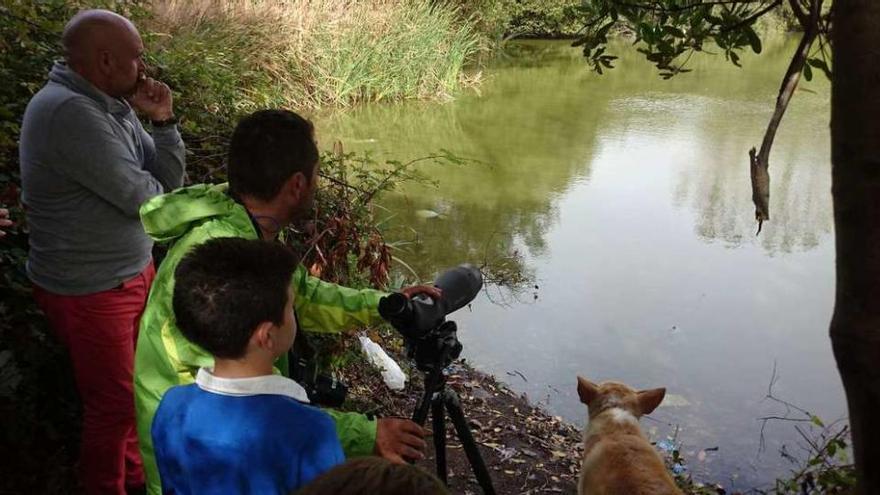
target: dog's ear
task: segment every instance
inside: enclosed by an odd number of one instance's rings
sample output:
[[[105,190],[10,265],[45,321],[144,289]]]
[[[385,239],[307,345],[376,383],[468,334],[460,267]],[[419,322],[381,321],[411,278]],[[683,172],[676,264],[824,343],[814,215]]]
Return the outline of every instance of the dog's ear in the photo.
[[[598,393],[598,386],[582,377],[578,376],[577,378],[578,384],[577,388],[580,401],[584,404],[589,405]]]
[[[658,388],[654,389],[639,391],[637,397],[639,408],[642,415],[649,414],[657,408],[661,403],[665,396],[666,388]]]

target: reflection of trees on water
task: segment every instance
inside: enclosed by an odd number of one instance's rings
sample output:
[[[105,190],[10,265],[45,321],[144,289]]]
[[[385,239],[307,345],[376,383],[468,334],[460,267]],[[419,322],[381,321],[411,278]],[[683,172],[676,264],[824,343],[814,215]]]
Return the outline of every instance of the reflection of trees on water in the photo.
[[[404,186],[400,192],[382,199],[383,204],[398,215],[395,223],[415,227],[424,243],[414,254],[403,256],[423,273],[468,259],[479,261],[502,257],[511,249],[524,246],[534,255],[541,255],[546,247],[545,234],[556,220],[555,201],[576,177],[589,177],[589,163],[598,122],[591,114],[595,108],[595,97],[583,89],[583,80],[589,77],[576,53],[568,52],[565,63],[501,68],[490,76],[483,89],[485,96],[469,95],[447,104],[429,105],[419,103],[368,107],[327,117],[318,124],[319,137],[326,146],[335,139],[341,139],[349,150],[368,150],[387,158],[407,160],[442,149],[480,162],[461,165],[426,165],[420,169],[430,178],[438,182],[438,191],[427,190],[421,186]],[[423,219],[414,214],[415,210],[431,210],[441,214],[439,218]],[[561,91],[560,80],[570,87]]]
[[[412,195],[386,198],[381,204],[389,209],[400,213],[388,235],[400,239],[411,239],[420,241],[406,247],[401,256],[423,275],[430,275],[433,270],[451,266],[467,261],[477,264],[487,263],[493,266],[509,260],[508,254],[524,245],[533,256],[541,255],[546,248],[544,235],[557,219],[557,210],[550,201],[534,204],[522,204],[506,208],[475,208],[470,205],[463,207],[453,204],[436,218],[420,218],[415,209],[409,209],[407,205],[415,206]],[[528,267],[521,266],[520,272],[529,272]],[[432,203],[426,202],[427,207],[433,207]]]
[[[816,247],[821,239],[831,233],[832,219],[830,192],[830,173],[828,135],[815,127],[827,121],[827,106],[814,95],[800,95],[802,99],[794,103],[776,143],[770,160],[771,182],[771,218],[756,241],[754,237],[756,226],[754,220],[746,151],[760,138],[760,132],[741,132],[738,127],[742,125],[749,129],[761,129],[765,114],[747,115],[721,128],[708,126],[708,122],[726,122],[724,109],[708,104],[701,108],[702,120],[682,131],[698,136],[698,140],[709,143],[710,147],[693,162],[681,164],[674,195],[676,204],[690,206],[695,212],[695,231],[701,238],[711,241],[721,241],[737,247],[745,242],[758,242],[768,253],[808,250]],[[824,141],[816,144],[817,136]]]
[[[623,44],[616,51],[619,68],[599,77],[589,72],[577,52],[563,44],[515,44],[489,73],[479,91],[444,104],[409,103],[367,106],[318,118],[318,137],[326,148],[336,139],[344,141],[347,150],[370,151],[382,158],[409,160],[443,149],[484,163],[455,166],[425,165],[421,170],[440,185],[437,191],[408,186],[381,201],[398,215],[393,224],[415,227],[425,244],[402,256],[425,276],[439,266],[447,266],[465,259],[489,259],[503,255],[509,248],[525,246],[535,256],[546,251],[545,234],[557,220],[556,203],[576,179],[589,179],[597,142],[610,132],[627,135],[668,129],[694,159],[679,165],[673,202],[696,211],[696,232],[702,239],[739,245],[754,237],[746,152],[760,141],[791,46],[788,41],[769,41],[762,57],[744,57],[744,69],[735,68],[721,57],[699,57],[691,64],[695,72],[666,81],[661,80],[652,66]],[[826,134],[812,128],[827,121],[826,84],[813,83],[818,94],[799,93],[782,125],[771,160],[771,219],[758,241],[770,252],[811,248],[830,230],[831,218],[828,209],[827,151],[816,157],[814,136]],[[441,218],[421,219],[413,211],[425,209],[442,214]]]
[[[821,238],[830,234],[832,226],[832,214],[830,208],[830,171],[827,166],[807,160],[778,160],[771,164],[775,173],[771,191],[771,222],[765,225],[757,241],[770,253],[812,249],[818,245]],[[748,182],[742,180],[747,161],[744,157],[740,162],[711,167],[711,173],[698,177],[689,187],[686,179],[682,179],[681,187],[677,194],[690,197],[690,201],[697,213],[696,231],[703,239],[724,241],[734,246],[750,241],[756,230],[750,199],[751,191]]]
[[[771,187],[770,221],[756,241],[747,153],[749,148],[759,145],[772,110],[779,81],[792,47],[790,43],[771,43],[759,60],[746,60],[745,69],[737,69],[718,57],[702,57],[694,68],[696,72],[659,84],[642,83],[637,89],[622,81],[619,94],[608,103],[606,114],[609,125],[603,128],[603,133],[627,136],[657,130],[649,139],[654,145],[658,139],[687,159],[675,165],[678,177],[672,193],[675,206],[691,208],[695,214],[695,234],[707,241],[721,241],[733,247],[757,241],[769,253],[812,249],[830,232],[832,224],[830,192],[830,147],[827,129],[829,114],[827,81],[817,79],[796,95],[781,125],[770,159]],[[623,57],[622,64],[631,63],[632,56]]]

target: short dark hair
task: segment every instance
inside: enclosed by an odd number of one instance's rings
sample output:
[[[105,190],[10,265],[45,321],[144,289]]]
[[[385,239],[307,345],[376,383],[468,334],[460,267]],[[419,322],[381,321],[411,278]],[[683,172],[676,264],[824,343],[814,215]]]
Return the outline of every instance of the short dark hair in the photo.
[[[407,464],[396,464],[379,457],[370,456],[357,458],[336,467],[320,476],[296,494],[301,495],[322,495],[326,494],[343,495],[371,495],[375,494],[390,495],[449,495],[448,491],[438,478],[418,467]]]
[[[278,243],[229,237],[212,239],[196,247],[182,258],[175,270],[175,285],[173,293],[173,309],[178,327],[184,336],[217,358],[235,359],[243,356],[254,330],[260,323],[269,321],[281,326],[284,320],[284,312],[293,273],[299,260],[290,249]]]
[[[240,199],[244,196],[250,196],[266,201],[273,199],[279,192],[284,182],[297,173],[302,172],[309,181],[319,158],[318,150],[314,140],[314,127],[310,121],[291,111],[277,109],[256,111],[240,120],[233,133],[228,156],[228,177],[230,194],[234,197]]]

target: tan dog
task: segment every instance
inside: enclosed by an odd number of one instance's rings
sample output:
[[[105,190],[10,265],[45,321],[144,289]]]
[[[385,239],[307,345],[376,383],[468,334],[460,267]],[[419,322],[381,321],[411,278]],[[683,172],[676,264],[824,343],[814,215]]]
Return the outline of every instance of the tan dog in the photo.
[[[589,407],[589,418],[584,437],[585,446],[584,457],[579,485],[579,495],[681,495],[660,456],[641,431],[638,420],[643,414],[648,414],[660,405],[665,395],[665,388],[637,391],[621,383],[607,382],[598,385],[578,376],[578,393],[581,401]]]

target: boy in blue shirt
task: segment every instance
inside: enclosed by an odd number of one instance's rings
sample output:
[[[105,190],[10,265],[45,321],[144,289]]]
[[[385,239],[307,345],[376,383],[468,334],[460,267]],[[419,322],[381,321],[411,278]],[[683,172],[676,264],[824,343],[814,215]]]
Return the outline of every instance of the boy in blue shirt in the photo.
[[[238,238],[219,238],[203,243],[182,259],[176,270],[173,306],[178,326],[187,339],[214,356],[214,368],[200,368],[195,384],[171,388],[164,396],[151,427],[163,492],[180,495],[245,493],[264,494],[288,494],[344,460],[334,423],[326,413],[309,406],[305,390],[294,381],[273,373],[273,362],[291,348],[297,328],[293,312],[292,274],[299,260],[288,249],[278,244]]]

